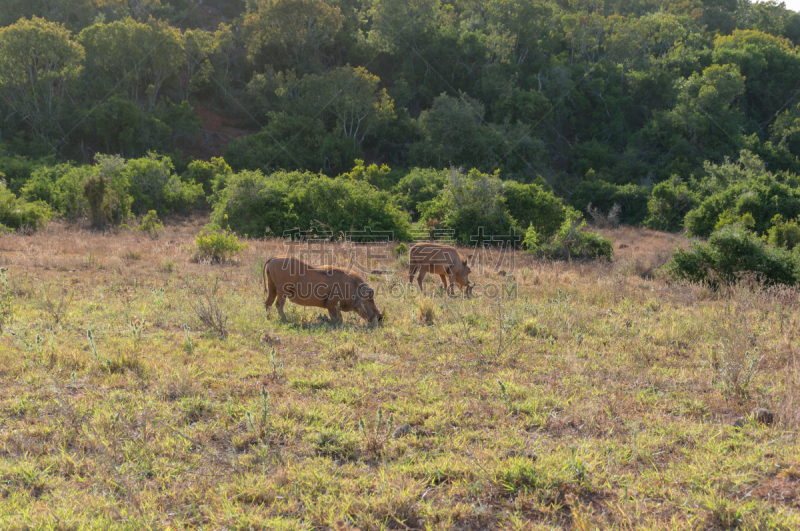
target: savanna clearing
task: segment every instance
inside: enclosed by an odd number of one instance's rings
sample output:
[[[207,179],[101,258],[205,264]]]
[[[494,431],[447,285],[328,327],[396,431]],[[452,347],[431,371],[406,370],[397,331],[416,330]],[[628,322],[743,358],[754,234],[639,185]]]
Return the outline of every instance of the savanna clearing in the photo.
[[[205,219],[171,223],[157,240],[129,231],[101,234],[54,223],[40,234],[0,236],[0,323],[0,526],[4,529],[353,529],[800,529],[800,497],[798,289],[741,287],[715,294],[701,286],[668,284],[651,273],[683,239],[635,228],[603,231],[615,239],[615,263],[539,262],[517,253],[511,277],[486,269],[472,276],[480,284],[494,283],[517,298],[448,298],[439,289],[439,279],[428,277],[426,297],[413,290],[391,299],[386,290],[406,286],[406,259],[390,256],[373,264],[389,273],[368,277],[387,322],[372,327],[350,312],[338,328],[324,321],[325,311],[287,304],[288,323],[264,311],[261,266],[266,258],[286,251],[282,240],[256,240],[230,264],[191,263],[191,243]],[[350,249],[335,243],[336,265],[346,266]]]

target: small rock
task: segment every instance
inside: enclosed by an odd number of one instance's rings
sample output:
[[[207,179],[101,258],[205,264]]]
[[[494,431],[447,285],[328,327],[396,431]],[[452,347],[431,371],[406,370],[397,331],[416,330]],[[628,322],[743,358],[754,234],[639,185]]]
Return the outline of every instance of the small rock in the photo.
[[[742,429],[749,419],[751,419],[757,423],[768,426],[773,424],[775,419],[774,412],[763,408],[755,408],[748,417],[742,417],[736,420],[733,424],[734,428]]]
[[[408,424],[404,424],[399,426],[394,430],[393,435],[393,439],[397,439],[409,434],[411,431],[411,426]]]
[[[757,408],[753,410],[751,415],[754,420],[758,423],[764,425],[771,425],[774,423],[775,417],[774,413],[772,411],[762,408]]]
[[[499,276],[504,277],[508,274],[507,273],[505,270],[502,270],[498,272],[498,274]]]
[[[629,248],[629,246],[625,244],[620,244],[618,247],[618,249],[624,249]]]

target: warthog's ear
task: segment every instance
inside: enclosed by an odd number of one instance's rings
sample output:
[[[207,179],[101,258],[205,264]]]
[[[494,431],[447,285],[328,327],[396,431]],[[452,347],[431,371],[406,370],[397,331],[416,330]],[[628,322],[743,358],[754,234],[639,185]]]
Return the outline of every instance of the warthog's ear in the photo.
[[[473,256],[475,255],[471,254],[469,256],[468,254],[467,260],[468,264],[470,262],[473,262]]]
[[[374,290],[370,289],[372,288],[367,288],[364,293],[366,299],[373,299],[374,297]]]

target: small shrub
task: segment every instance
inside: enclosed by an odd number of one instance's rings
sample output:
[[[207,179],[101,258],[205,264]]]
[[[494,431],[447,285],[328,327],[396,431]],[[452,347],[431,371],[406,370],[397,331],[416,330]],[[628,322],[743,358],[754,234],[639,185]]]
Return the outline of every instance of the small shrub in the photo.
[[[401,242],[394,250],[394,252],[395,256],[400,257],[408,255],[409,251],[408,246],[404,243]]]
[[[229,260],[237,253],[249,247],[246,243],[240,243],[236,235],[230,231],[212,224],[207,226],[205,231],[201,231],[195,238],[195,248],[193,252],[193,260],[197,262],[205,260],[209,260],[213,262],[225,262]]]
[[[159,219],[155,210],[150,210],[143,218],[137,230],[145,233],[152,238],[157,238],[163,230],[163,225]]]
[[[166,260],[162,261],[161,266],[162,271],[167,272],[171,272],[175,269],[176,265],[174,261],[170,259],[164,259]]]
[[[228,334],[227,321],[228,323],[228,316],[220,304],[219,289],[219,278],[217,278],[212,286],[194,286],[189,289],[192,295],[189,302],[191,307],[201,324],[208,330],[213,332],[221,339],[227,338]],[[192,344],[192,351],[194,346],[187,329],[186,334],[187,343]]]
[[[123,258],[130,261],[137,261],[141,259],[142,258],[142,254],[140,251],[128,250],[123,254]]]
[[[436,317],[435,307],[433,301],[429,299],[421,298],[418,302],[418,318],[420,323],[426,325],[433,325]]]

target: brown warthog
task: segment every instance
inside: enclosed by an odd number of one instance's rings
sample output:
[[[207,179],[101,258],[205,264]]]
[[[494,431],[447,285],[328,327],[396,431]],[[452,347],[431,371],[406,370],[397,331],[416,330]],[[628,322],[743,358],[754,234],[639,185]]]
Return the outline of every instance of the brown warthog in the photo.
[[[264,266],[262,276],[267,297],[265,307],[267,311],[277,299],[276,306],[281,317],[285,320],[284,307],[286,299],[303,306],[323,308],[328,310],[331,322],[342,322],[341,312],[356,311],[364,320],[382,322],[384,315],[378,309],[374,300],[374,291],[357,275],[341,268],[326,266],[318,268],[292,257],[281,256],[269,259]]]
[[[471,271],[466,258],[453,247],[447,245],[431,243],[417,243],[410,248],[409,282],[413,284],[415,274],[419,270],[418,282],[420,289],[423,289],[423,281],[427,273],[439,274],[445,290],[449,289],[447,279],[450,279],[449,292],[453,294],[455,284],[470,293],[472,286],[469,281],[468,276]]]

